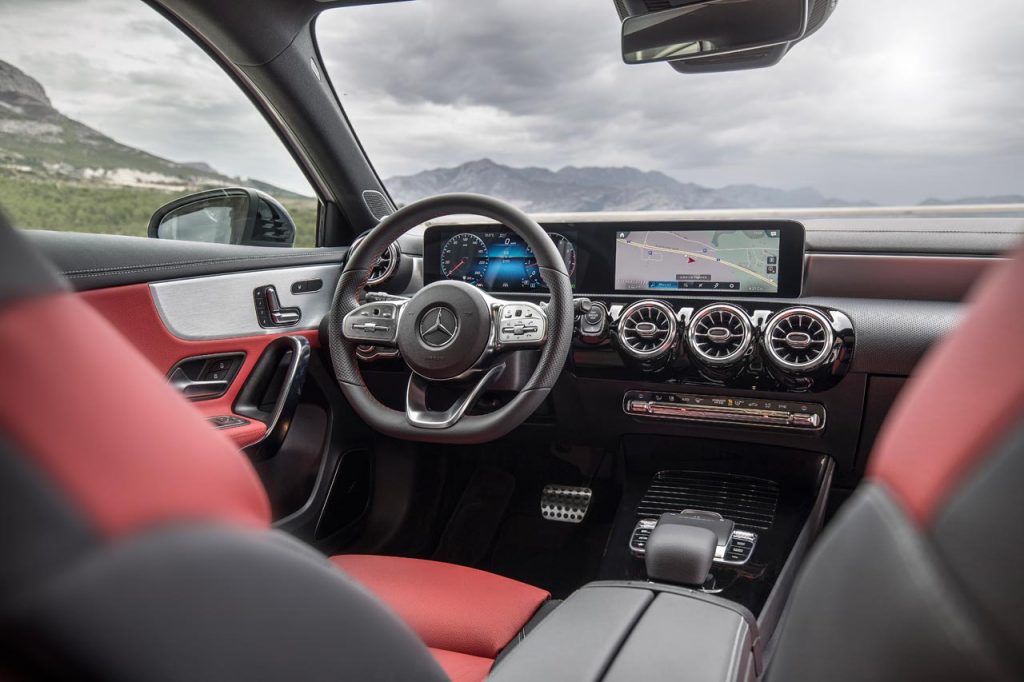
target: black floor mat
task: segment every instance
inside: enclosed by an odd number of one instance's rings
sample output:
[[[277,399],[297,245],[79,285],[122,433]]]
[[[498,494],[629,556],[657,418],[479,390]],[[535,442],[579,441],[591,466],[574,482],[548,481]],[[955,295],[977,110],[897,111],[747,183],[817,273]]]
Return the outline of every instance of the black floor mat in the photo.
[[[547,589],[556,598],[562,598],[596,577],[618,504],[619,487],[601,479],[593,484],[594,496],[586,518],[580,524],[545,520],[541,515],[540,502],[543,487],[549,483],[576,486],[591,486],[590,475],[600,457],[599,451],[576,452],[577,460],[557,456],[548,448],[532,448],[527,451],[516,445],[499,446],[465,451],[470,456],[461,460],[474,466],[451,513],[432,558],[479,568]]]
[[[469,566],[478,566],[486,557],[491,544],[490,540],[496,536],[516,487],[516,480],[512,474],[493,468],[486,468],[475,471],[464,491],[455,510],[447,524],[433,558],[437,560]]]
[[[538,506],[533,513],[514,513],[507,518],[488,561],[483,565],[486,569],[548,590],[556,598],[563,598],[596,576],[611,525],[587,520],[580,524],[547,521],[542,518]]]

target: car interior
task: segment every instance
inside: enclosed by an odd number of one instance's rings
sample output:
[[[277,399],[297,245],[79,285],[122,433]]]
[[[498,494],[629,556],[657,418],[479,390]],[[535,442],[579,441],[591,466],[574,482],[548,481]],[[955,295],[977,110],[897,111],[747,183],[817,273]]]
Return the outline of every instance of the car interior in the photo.
[[[1023,217],[793,217],[752,210],[727,218],[635,210],[537,214],[490,195],[451,191],[406,203],[394,201],[359,140],[325,67],[314,27],[321,13],[372,3],[347,0],[146,0],[172,28],[190,38],[226,73],[277,133],[318,194],[316,246],[289,248],[296,232],[286,206],[259,187],[212,188],[177,199],[152,214],[147,237],[17,229],[0,213],[0,632],[0,678],[7,680],[701,680],[1011,680],[1024,678],[1019,487],[1024,483],[1024,314],[1015,306],[1024,290]],[[835,0],[615,0],[626,64],[676,71],[679,81],[775,65],[842,12]]]

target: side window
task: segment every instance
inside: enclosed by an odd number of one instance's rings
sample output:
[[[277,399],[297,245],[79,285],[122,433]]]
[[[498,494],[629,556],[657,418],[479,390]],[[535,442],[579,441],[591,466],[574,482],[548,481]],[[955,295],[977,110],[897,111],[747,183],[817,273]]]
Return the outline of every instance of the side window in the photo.
[[[7,4],[0,16],[0,148],[0,208],[21,228],[145,236],[153,212],[179,197],[216,188],[241,187],[263,192],[279,202],[296,223],[295,246],[315,246],[318,203],[305,177],[262,116],[219,66],[175,27],[142,2],[99,0],[53,0]],[[223,234],[209,240],[224,242]]]

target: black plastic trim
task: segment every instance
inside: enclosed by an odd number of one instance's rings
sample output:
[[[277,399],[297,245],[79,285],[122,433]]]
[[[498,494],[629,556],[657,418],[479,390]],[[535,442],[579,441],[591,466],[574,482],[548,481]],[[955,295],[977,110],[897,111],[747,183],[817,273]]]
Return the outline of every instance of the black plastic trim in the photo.
[[[72,284],[76,290],[81,291],[182,278],[307,265],[341,263],[348,251],[347,247],[287,249],[161,240],[127,236],[32,230],[21,232]]]
[[[285,336],[270,343],[262,354],[239,393],[233,408],[234,413],[263,422],[267,425],[267,432],[261,440],[246,447],[245,452],[254,460],[259,461],[276,453],[288,432],[301,394],[311,353],[309,340],[300,336]],[[268,410],[263,408],[268,393],[272,391],[279,377],[281,383],[272,407]]]

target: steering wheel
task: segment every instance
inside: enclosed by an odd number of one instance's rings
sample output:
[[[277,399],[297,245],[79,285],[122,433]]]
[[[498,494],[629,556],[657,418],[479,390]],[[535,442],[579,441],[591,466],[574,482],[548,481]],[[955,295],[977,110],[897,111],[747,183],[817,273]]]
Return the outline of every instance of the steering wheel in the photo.
[[[397,438],[444,443],[483,443],[500,437],[514,429],[538,408],[555,383],[567,359],[573,328],[573,304],[570,278],[558,250],[546,232],[528,215],[501,200],[477,194],[444,194],[413,202],[383,220],[362,240],[347,260],[336,289],[329,320],[328,337],[335,376],[343,393],[358,415],[378,432]],[[539,272],[551,295],[545,308],[530,301],[502,301],[465,282],[444,280],[427,285],[410,298],[390,297],[382,301],[363,302],[366,282],[375,263],[388,247],[406,231],[431,219],[463,213],[493,219],[514,231],[533,249]],[[397,349],[412,372],[408,385],[404,412],[379,403],[364,383],[354,350],[360,343]],[[501,356],[510,350],[541,349],[539,360],[527,383],[508,403],[491,413],[479,415],[466,414],[484,392],[506,369]],[[472,385],[445,411],[430,410],[427,400],[428,389],[434,383],[468,382]]]

